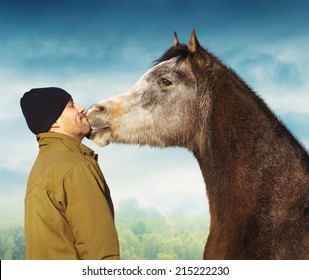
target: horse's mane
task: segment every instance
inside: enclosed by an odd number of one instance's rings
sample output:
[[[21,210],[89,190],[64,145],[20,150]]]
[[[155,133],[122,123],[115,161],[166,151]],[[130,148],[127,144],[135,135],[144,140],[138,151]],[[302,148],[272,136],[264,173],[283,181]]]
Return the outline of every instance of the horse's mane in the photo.
[[[154,66],[160,63],[177,57],[176,63],[179,63],[186,59],[190,54],[190,52],[187,45],[183,44],[178,44],[178,45],[170,47],[161,57],[153,62]],[[271,118],[275,118],[279,123],[281,128],[280,133],[283,133],[288,136],[292,142],[297,143],[301,150],[303,150],[306,155],[308,155],[307,151],[303,146],[294,136],[279,118],[272,113],[268,107],[264,102],[259,96],[255,94],[255,99],[262,109],[266,115],[267,115]],[[254,93],[250,86],[248,86],[244,80],[240,77],[238,75],[233,69],[228,67],[221,62],[216,56],[207,52],[207,55],[212,57],[210,58],[220,64],[236,78],[246,86],[251,93]],[[206,50],[200,48],[199,52],[206,53]],[[307,157],[306,160],[309,160]]]
[[[175,57],[178,57],[178,61],[176,62],[179,62],[187,58],[189,54],[188,46],[184,44],[180,44],[175,47],[173,46],[166,51],[160,58],[154,61],[154,65],[156,65],[164,61],[166,61]]]

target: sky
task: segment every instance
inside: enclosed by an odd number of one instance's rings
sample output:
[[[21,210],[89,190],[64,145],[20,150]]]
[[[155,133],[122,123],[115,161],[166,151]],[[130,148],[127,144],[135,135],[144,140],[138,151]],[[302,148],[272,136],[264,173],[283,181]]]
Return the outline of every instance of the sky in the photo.
[[[2,220],[22,223],[25,191],[27,178],[38,151],[36,138],[28,129],[20,109],[19,101],[24,92],[36,87],[56,86],[67,90],[74,98],[75,102],[86,107],[98,101],[127,91],[173,43],[173,32],[177,32],[180,42],[187,44],[193,27],[200,43],[239,74],[285,123],[300,141],[309,148],[309,7],[309,1],[295,0],[262,0],[258,1],[232,0],[148,0],[113,1],[97,0],[55,0],[51,1],[33,0],[0,0],[0,95],[2,107],[0,113],[1,140],[0,167],[0,216]],[[99,163],[111,190],[116,212],[123,203],[134,202],[145,208],[153,208],[166,215],[174,211],[190,213],[208,213],[208,204],[203,179],[197,162],[187,150],[178,148],[164,149],[112,144],[102,149],[86,139],[82,142],[99,153]]]

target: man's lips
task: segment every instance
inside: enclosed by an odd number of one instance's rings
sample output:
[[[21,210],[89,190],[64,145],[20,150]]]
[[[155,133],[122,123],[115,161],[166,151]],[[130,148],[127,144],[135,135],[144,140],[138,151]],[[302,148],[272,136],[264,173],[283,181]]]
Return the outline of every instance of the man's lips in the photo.
[[[88,119],[86,115],[82,113],[81,115],[80,113],[80,120],[84,119],[85,117],[88,121]]]

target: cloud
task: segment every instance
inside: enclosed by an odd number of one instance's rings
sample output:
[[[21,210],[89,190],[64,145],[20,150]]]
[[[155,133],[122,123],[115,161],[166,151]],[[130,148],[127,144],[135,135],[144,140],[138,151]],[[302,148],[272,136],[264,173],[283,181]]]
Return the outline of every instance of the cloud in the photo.
[[[276,113],[282,114],[294,112],[304,114],[309,112],[309,81],[307,77],[309,76],[309,54],[306,47],[309,43],[308,37],[305,34],[296,38],[280,39],[274,42],[251,42],[241,37],[236,41],[223,47],[219,47],[219,52],[226,63],[236,70],[239,74],[266,102]]]
[[[91,145],[99,154],[101,167],[110,186],[113,196],[116,205],[131,198],[137,198],[141,206],[146,207],[152,206],[163,213],[167,213],[176,208],[187,207],[188,202],[190,202],[192,212],[208,212],[208,204],[206,194],[205,186],[201,172],[196,160],[188,151],[179,148],[169,149],[162,149],[124,145],[118,145],[112,144],[104,148],[99,148]]]

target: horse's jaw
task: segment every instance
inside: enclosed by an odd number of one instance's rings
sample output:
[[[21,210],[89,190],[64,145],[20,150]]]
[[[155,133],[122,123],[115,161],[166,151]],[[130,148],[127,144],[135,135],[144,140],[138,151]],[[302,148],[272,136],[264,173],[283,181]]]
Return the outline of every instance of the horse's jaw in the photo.
[[[104,128],[92,128],[90,134],[86,137],[92,141],[97,145],[101,147],[107,146],[111,141],[110,133],[110,129],[108,128]]]

